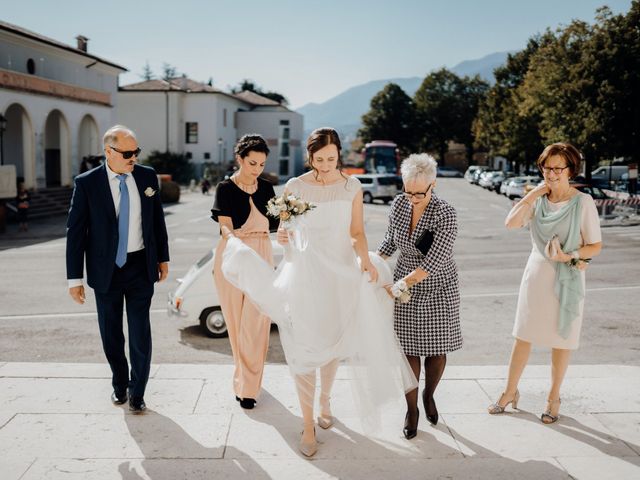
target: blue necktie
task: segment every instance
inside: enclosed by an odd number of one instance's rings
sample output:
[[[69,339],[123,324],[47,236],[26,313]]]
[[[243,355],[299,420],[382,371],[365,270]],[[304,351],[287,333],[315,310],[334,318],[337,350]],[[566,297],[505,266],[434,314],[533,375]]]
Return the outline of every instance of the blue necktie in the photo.
[[[118,245],[116,257],[116,265],[121,268],[126,264],[127,257],[128,236],[129,230],[129,213],[130,209],[129,200],[129,192],[126,184],[127,174],[116,175],[120,182],[119,186],[120,196],[118,223]]]

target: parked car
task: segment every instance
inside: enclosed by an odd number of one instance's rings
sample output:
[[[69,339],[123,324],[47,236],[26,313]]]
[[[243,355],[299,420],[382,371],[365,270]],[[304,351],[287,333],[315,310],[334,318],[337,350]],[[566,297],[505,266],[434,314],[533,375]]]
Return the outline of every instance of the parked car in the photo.
[[[606,199],[611,197],[605,193],[602,189],[598,187],[593,185],[587,184],[581,181],[571,181],[569,184],[581,192],[586,193],[590,195],[595,199]],[[531,184],[525,185],[523,194],[525,195],[535,188],[536,186],[542,184],[544,180],[542,180],[536,184],[538,185]]]
[[[215,249],[211,249],[189,269],[186,275],[178,281],[179,285],[174,291],[169,293],[167,312],[169,317],[176,317],[188,323],[199,323],[206,335],[212,338],[219,338],[227,336],[227,325],[220,304],[213,277],[213,268],[215,257]],[[283,247],[272,239],[272,246],[275,265],[279,264],[284,254]]]
[[[534,187],[539,184],[542,178],[535,176],[522,176],[518,177],[515,177],[509,182],[505,188],[505,194],[509,199],[513,199],[519,197],[523,197],[526,193],[525,189],[528,185]]]
[[[504,180],[501,184],[499,188],[499,194],[506,195],[506,190],[510,183],[514,178],[517,178],[514,176]]]
[[[610,166],[601,166],[597,168],[591,172],[592,179],[602,179],[608,182],[610,178],[614,182],[621,179],[622,175],[627,174],[629,169],[627,165],[614,165]]]
[[[473,180],[473,176],[477,170],[481,168],[480,166],[469,166],[464,175],[464,178],[471,183],[473,183],[472,180]]]
[[[445,177],[462,178],[463,176],[462,172],[452,167],[442,166],[444,167],[438,167],[437,170],[437,177]]]
[[[591,195],[595,199],[606,199],[611,197],[606,194],[603,190],[596,186],[580,183],[572,183],[572,186],[582,192]]]
[[[624,173],[616,183],[612,189],[617,192],[630,193],[637,194],[640,186],[636,178],[635,192],[631,192],[631,182],[629,178],[629,173]],[[611,187],[607,187],[608,189]]]
[[[502,187],[503,184],[516,176],[514,172],[499,172],[499,174],[494,176],[492,179],[493,186],[493,190],[498,194],[503,194]]]
[[[471,181],[472,184],[478,185],[481,175],[488,170],[486,167],[480,167],[473,173]]]
[[[489,189],[493,189],[493,178],[497,175],[501,174],[503,172],[487,170],[481,174],[479,178],[478,185],[484,188]]]
[[[386,202],[390,201],[400,192],[397,183],[397,176],[392,174],[358,174],[354,176],[361,182],[363,193],[363,199],[364,203],[371,203],[376,199],[380,199]]]

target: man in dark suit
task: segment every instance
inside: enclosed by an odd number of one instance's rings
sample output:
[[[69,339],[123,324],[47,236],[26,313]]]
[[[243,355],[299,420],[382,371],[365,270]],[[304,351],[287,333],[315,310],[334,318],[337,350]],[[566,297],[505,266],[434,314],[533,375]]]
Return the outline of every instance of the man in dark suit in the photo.
[[[67,226],[66,264],[70,296],[79,304],[84,304],[83,265],[86,258],[87,282],[95,291],[99,326],[104,351],[112,371],[113,392],[111,399],[114,404],[124,404],[129,397],[129,409],[137,414],[145,410],[144,394],[149,374],[151,359],[151,334],[149,312],[155,282],[165,280],[168,274],[169,253],[167,232],[159,192],[157,176],[152,168],[135,164],[140,151],[134,132],[123,126],[118,125],[108,129],[103,138],[106,163],[76,177]],[[123,327],[123,306],[126,301],[131,377],[125,353]]]

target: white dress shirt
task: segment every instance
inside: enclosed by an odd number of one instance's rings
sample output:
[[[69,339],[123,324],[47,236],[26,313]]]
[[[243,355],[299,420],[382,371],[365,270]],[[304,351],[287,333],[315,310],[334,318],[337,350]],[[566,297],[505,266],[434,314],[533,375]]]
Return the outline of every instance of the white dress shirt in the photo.
[[[141,198],[135,180],[131,174],[127,174],[125,182],[129,193],[129,225],[127,253],[138,251],[144,248],[142,228],[141,207]],[[108,177],[108,181],[111,192],[117,218],[119,214],[120,200],[120,181],[117,177],[118,174],[112,171],[109,167],[107,162],[105,162]],[[68,284],[69,288],[83,285],[82,278],[79,279],[69,279]]]

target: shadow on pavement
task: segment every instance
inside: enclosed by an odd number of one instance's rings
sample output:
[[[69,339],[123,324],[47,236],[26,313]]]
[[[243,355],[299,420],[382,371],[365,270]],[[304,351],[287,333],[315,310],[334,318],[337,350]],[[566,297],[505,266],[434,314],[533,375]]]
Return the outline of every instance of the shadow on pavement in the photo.
[[[210,351],[226,355],[232,357],[231,347],[228,338],[211,338],[207,336],[199,325],[193,325],[180,329],[180,344],[197,350],[206,351]],[[265,363],[272,364],[282,364],[286,363],[283,351],[276,326],[272,325],[270,336],[267,358]]]
[[[123,480],[136,480],[149,479],[156,480],[175,479],[226,478],[267,479],[271,478],[255,461],[233,448],[222,445],[211,448],[205,447],[193,438],[179,425],[169,418],[149,409],[145,415],[135,415],[125,414],[125,421],[132,437],[138,446],[144,457],[140,464],[143,470],[139,472],[135,461],[127,461],[120,464],[118,470]],[[222,464],[221,459],[225,454],[233,457],[235,461]]]
[[[43,243],[59,239],[65,238],[66,234],[66,215],[58,215],[43,219],[37,219],[29,222],[29,230],[25,232],[18,231],[18,223],[7,223],[5,233],[0,233],[0,250],[4,250],[12,248],[20,248]]]

